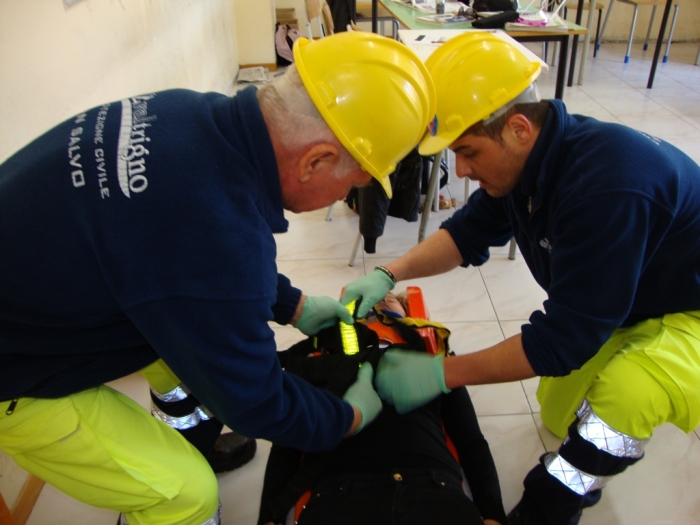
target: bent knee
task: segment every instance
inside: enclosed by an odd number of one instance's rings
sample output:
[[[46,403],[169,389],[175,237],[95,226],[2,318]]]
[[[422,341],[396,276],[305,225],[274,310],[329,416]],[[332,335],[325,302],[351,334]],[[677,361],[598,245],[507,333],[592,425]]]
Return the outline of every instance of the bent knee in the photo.
[[[204,458],[199,453],[197,458],[193,458],[185,463],[181,464],[177,470],[182,478],[183,484],[180,490],[173,498],[164,500],[150,507],[126,513],[127,521],[131,525],[214,525],[219,523],[217,516],[219,507],[218,483],[215,475]]]
[[[217,478],[208,463],[202,458],[197,467],[189,472],[184,485],[177,497],[181,500],[181,504],[187,509],[187,515],[190,521],[185,522],[194,525],[200,525],[206,522],[215,514],[219,506],[218,487]]]
[[[608,425],[619,432],[640,439],[648,439],[652,435],[654,428],[673,419],[673,405],[668,393],[656,379],[637,363],[621,357],[612,360],[598,376],[586,395],[586,399],[595,413]]]

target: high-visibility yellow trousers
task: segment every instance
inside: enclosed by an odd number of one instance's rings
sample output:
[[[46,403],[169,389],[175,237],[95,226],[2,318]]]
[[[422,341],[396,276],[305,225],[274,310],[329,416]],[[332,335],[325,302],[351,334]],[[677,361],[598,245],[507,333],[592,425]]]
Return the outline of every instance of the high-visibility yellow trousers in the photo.
[[[546,427],[556,435],[563,438],[576,417],[576,412],[585,397],[595,414],[614,430],[637,439],[648,439],[656,426],[669,422],[688,433],[700,425],[700,311],[666,314],[663,318],[648,319],[631,327],[616,330],[599,352],[580,369],[564,377],[541,377],[537,396],[541,406],[541,416]]]
[[[0,449],[13,458],[21,467],[78,500],[94,506],[124,512],[130,525],[200,525],[215,516],[218,506],[218,487],[216,478],[204,457],[177,432],[154,418],[140,405],[105,385],[58,399],[20,398],[12,413],[7,415],[10,402],[0,403]]]

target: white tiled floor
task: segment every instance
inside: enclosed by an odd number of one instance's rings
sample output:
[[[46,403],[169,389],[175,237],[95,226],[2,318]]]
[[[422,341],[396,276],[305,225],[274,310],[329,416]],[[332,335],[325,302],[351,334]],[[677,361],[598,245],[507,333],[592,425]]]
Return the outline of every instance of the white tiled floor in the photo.
[[[625,44],[604,44],[596,59],[589,59],[583,86],[567,87],[564,99],[571,111],[587,114],[607,121],[619,121],[671,141],[700,163],[700,67],[694,66],[697,44],[673,44],[669,63],[659,65],[653,90],[646,90],[651,51],[642,54],[640,45],[634,45],[631,64],[623,65]],[[494,249],[491,260],[481,268],[458,269],[442,276],[414,281],[423,288],[432,318],[446,323],[453,331],[452,346],[458,352],[473,352],[517,332],[533,310],[539,308],[545,295],[534,282],[521,258],[509,262],[506,248]],[[646,458],[609,484],[599,505],[585,513],[581,525],[683,525],[700,524],[700,431],[686,435],[674,427],[660,427],[647,449]],[[343,285],[402,253],[416,243],[418,224],[389,219],[375,255],[359,255],[354,268],[346,265],[357,229],[358,218],[343,205],[337,204],[330,222],[324,221],[326,210],[290,217],[290,232],[278,238],[280,270],[308,294],[337,295]],[[535,397],[536,379],[521,382],[470,388],[483,430],[490,443],[500,475],[507,511],[519,500],[523,478],[543,451],[557,448],[558,440],[542,427]],[[260,441],[256,459],[242,469],[220,476],[220,496],[224,505],[223,522],[227,525],[254,525],[269,444]],[[28,525],[98,524],[114,525],[117,513],[89,508],[45,486]],[[18,475],[6,457],[0,457],[0,487],[11,502],[16,495]],[[146,404],[146,387],[142,379],[134,376],[115,382],[116,386]],[[284,348],[301,337],[297,330],[277,326],[278,346]],[[462,200],[464,184],[455,179],[441,192]],[[552,96],[556,67],[540,81],[544,96]],[[448,210],[432,214],[429,225],[430,233],[452,212]]]

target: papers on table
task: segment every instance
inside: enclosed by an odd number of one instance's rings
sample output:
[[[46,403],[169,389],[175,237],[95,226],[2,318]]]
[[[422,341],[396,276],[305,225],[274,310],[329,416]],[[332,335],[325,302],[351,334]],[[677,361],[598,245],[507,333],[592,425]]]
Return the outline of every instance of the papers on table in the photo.
[[[424,16],[416,17],[416,21],[419,21],[423,23],[436,25],[439,26],[448,26],[454,24],[469,22],[474,19],[470,17],[456,15],[452,14],[435,14],[433,15],[428,15]]]
[[[539,57],[527,48],[508,35],[505,31],[498,29],[488,30],[466,29],[430,29],[426,30],[398,30],[400,40],[408,47],[415,52],[423,62],[443,43],[450,39],[467,31],[483,31],[491,33],[501,39],[506,41],[520,49],[529,59],[541,62],[543,70],[548,70],[549,66]]]
[[[428,14],[436,14],[436,0],[391,0],[394,2],[417,11]],[[450,14],[459,11],[460,8],[466,8],[469,6],[464,3],[460,2],[445,2],[445,14]]]
[[[567,31],[568,28],[564,21],[556,14],[544,17],[538,16],[533,17],[525,13],[521,13],[519,19],[513,22],[509,22],[505,24],[505,29],[509,31]]]

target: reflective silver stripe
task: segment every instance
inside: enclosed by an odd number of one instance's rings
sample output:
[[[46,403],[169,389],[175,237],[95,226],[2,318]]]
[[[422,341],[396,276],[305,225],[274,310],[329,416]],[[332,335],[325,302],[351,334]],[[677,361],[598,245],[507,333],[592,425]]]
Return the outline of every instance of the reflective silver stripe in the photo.
[[[578,424],[578,432],[581,437],[594,445],[600,450],[604,451],[614,456],[630,458],[641,458],[644,453],[644,448],[649,439],[636,439],[621,433],[611,428],[596,415],[585,399],[576,414],[580,420]]]
[[[124,513],[120,513],[118,525],[129,525]]]
[[[180,401],[187,398],[189,395],[189,391],[183,386],[181,385],[168,392],[161,394],[152,389],[151,390],[155,397],[162,401],[167,402],[173,402]]]
[[[219,505],[215,513],[212,517],[202,524],[203,525],[220,525],[221,519],[221,510],[222,506],[220,502]]]
[[[204,411],[197,407],[193,413],[179,417],[172,416],[167,414],[157,407],[153,405],[152,410],[152,415],[157,419],[162,421],[172,428],[179,430],[186,430],[195,427],[202,421],[205,421],[211,418]]]
[[[545,467],[548,472],[571,490],[579,495],[583,495],[594,490],[604,487],[607,482],[610,478],[609,476],[595,476],[584,472],[577,469],[556,453],[552,452],[547,455],[544,461]]]
[[[212,413],[205,407],[201,404],[197,409],[201,421],[206,421],[214,417]]]

